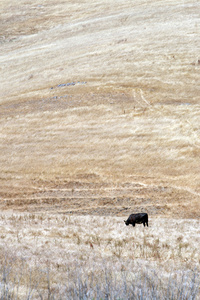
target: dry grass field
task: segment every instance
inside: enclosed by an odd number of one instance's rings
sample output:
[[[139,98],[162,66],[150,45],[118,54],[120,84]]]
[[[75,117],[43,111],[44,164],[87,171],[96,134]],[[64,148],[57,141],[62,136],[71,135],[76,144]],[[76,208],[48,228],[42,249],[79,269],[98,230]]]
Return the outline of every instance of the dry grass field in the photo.
[[[0,293],[7,299],[59,299],[100,299],[182,299],[198,299],[196,275],[199,274],[200,200],[200,3],[192,0],[150,0],[54,1],[1,0],[0,7],[0,206],[0,235],[1,271]],[[134,228],[126,227],[123,221],[129,214],[140,211],[149,213],[150,227],[144,229],[141,224]],[[154,294],[155,286],[160,294]]]
[[[54,214],[14,213],[7,214],[1,213],[0,218],[0,228],[1,246],[0,253],[1,263],[0,276],[2,277],[1,294],[22,299],[153,299],[198,299],[200,279],[199,272],[200,257],[199,248],[199,241],[200,229],[198,220],[168,219],[158,217],[150,219],[148,229],[137,224],[135,228],[126,227],[121,217],[101,216],[70,216]]]

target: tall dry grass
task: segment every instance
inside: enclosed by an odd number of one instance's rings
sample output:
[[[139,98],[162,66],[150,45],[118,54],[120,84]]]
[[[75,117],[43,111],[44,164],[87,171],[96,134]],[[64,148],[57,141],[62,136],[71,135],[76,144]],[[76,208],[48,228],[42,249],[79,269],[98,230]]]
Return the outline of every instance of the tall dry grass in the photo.
[[[140,224],[134,228],[125,226],[122,218],[79,216],[52,215],[36,214],[12,214],[2,215],[0,220],[1,226],[1,294],[9,295],[10,299],[125,299],[145,299],[148,294],[149,299],[198,299],[199,293],[199,264],[200,260],[199,251],[199,222],[194,220],[150,219],[150,226],[144,228]]]
[[[86,263],[77,262],[72,266],[66,264],[62,279],[59,283],[55,284],[51,276],[50,266],[43,270],[38,267],[34,271],[30,268],[25,268],[25,262],[19,261],[16,267],[16,262],[6,260],[0,269],[1,281],[0,295],[2,299],[81,299],[158,299],[181,299],[185,300],[192,299],[198,299],[199,295],[199,288],[200,280],[198,270],[187,270],[181,271],[174,270],[167,274],[163,274],[162,269],[153,270],[146,267],[141,269],[141,264],[137,264],[132,262],[123,263],[119,260],[113,263],[104,260],[99,263],[97,268],[93,260],[93,267],[86,268]]]

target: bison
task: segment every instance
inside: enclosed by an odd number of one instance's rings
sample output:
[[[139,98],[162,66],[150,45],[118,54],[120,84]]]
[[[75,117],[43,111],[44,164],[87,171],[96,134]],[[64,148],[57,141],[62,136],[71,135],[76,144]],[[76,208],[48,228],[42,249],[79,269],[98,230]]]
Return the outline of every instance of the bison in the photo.
[[[126,221],[124,219],[125,224],[128,226],[130,224],[135,227],[136,222],[138,224],[142,224],[142,222],[145,228],[145,223],[148,227],[148,214],[146,213],[138,213],[136,214],[131,214]]]

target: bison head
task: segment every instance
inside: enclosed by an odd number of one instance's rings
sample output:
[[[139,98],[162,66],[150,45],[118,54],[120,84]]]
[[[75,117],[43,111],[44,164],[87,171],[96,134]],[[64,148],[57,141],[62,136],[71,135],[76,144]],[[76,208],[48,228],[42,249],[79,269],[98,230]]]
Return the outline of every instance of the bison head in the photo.
[[[124,219],[124,221],[127,227],[129,224],[128,220],[125,221]]]

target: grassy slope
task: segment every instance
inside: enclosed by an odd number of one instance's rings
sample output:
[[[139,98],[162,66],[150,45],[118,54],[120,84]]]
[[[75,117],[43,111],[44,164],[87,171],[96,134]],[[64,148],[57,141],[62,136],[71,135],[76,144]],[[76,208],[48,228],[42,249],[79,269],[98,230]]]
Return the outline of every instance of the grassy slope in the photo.
[[[145,210],[151,214],[174,215],[185,217],[199,217],[199,179],[200,134],[199,121],[200,114],[199,105],[199,22],[198,18],[199,4],[192,1],[178,1],[133,1],[101,1],[76,3],[68,1],[46,1],[29,4],[25,1],[8,3],[1,0],[1,46],[0,69],[1,83],[0,114],[1,138],[0,153],[1,175],[0,188],[2,209],[56,210],[54,204],[58,203],[56,209],[61,212],[68,212],[100,214],[126,214],[130,211]],[[77,82],[73,85],[58,87],[58,84]]]

